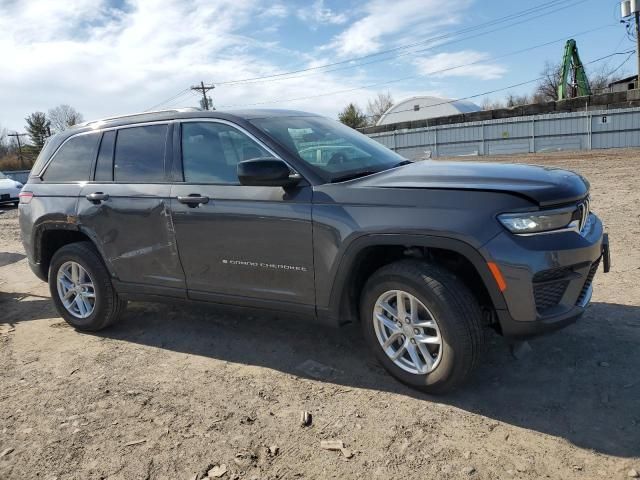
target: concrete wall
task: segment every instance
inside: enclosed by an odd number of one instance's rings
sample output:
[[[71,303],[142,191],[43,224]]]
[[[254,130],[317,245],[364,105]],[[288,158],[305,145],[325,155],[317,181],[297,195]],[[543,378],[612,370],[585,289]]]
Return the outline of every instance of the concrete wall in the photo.
[[[468,156],[525,153],[570,150],[584,150],[610,148],[640,147],[640,107],[631,108],[537,115],[411,129],[389,132],[368,134],[370,137],[409,159],[421,159],[439,156]]]

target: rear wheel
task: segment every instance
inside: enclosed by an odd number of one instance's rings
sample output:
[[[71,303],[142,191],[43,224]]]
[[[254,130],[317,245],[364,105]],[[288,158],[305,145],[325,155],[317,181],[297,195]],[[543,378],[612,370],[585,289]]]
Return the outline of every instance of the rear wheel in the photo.
[[[100,330],[116,322],[125,310],[127,302],[119,297],[115,291],[111,282],[110,277],[95,247],[90,242],[79,242],[67,245],[59,249],[54,255],[50,264],[49,277],[49,285],[52,298],[60,315],[72,326],[78,330],[95,331]]]
[[[372,275],[365,286],[361,299],[361,322],[366,341],[380,362],[390,373],[401,381],[411,386],[433,394],[444,393],[457,387],[468,378],[478,362],[484,342],[480,308],[475,298],[464,284],[448,271],[439,267],[415,260],[404,260],[383,267]]]

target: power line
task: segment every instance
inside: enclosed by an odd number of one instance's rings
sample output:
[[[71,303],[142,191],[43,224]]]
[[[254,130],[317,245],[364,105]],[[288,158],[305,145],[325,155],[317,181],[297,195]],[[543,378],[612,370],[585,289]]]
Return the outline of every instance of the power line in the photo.
[[[504,57],[518,54],[565,40],[566,36],[561,39],[552,41],[497,56],[466,63],[437,70],[426,72],[422,74],[409,76],[387,81],[336,91],[309,96],[286,99],[279,99],[267,101],[257,102],[246,104],[224,105],[219,108],[232,108],[250,106],[254,106],[302,100],[317,98],[356,91],[369,88],[396,83],[421,77],[427,75],[433,75],[443,73],[461,68],[483,63]]]
[[[565,3],[570,0],[552,0],[539,5],[473,26],[440,35],[409,44],[402,45],[382,51],[327,64],[271,75],[219,82],[215,85],[235,85],[287,80],[320,74],[345,69],[356,68],[375,63],[382,62],[408,55],[412,55],[433,49],[435,47],[401,53],[387,57],[353,65],[343,65],[352,62],[383,55],[393,52],[404,50],[428,43],[470,32],[530,15]],[[518,25],[585,2],[590,0],[580,0],[550,11],[501,27],[460,39],[437,44],[435,48],[457,43]],[[166,100],[155,105],[146,110],[152,110],[175,100],[189,92],[189,87]],[[329,70],[319,71],[326,68],[339,65],[343,66]],[[308,75],[291,76],[292,74],[310,72]],[[203,90],[202,87],[191,87],[191,89]]]
[[[559,4],[565,3],[569,0],[554,0],[541,5],[518,12],[470,27],[432,37],[421,41],[403,45],[382,51],[362,56],[325,64],[276,74],[235,80],[216,82],[217,86],[245,83],[250,83],[257,80],[263,80],[276,78],[304,72],[314,71],[382,55],[393,52],[410,48],[466,33],[478,30],[485,27],[515,19],[553,7]],[[578,0],[559,8],[514,24],[515,25],[541,17],[585,2],[590,0]],[[514,25],[510,25],[486,33],[492,33],[501,29],[510,27]],[[350,65],[346,68],[355,68],[362,65]]]
[[[189,88],[185,88],[185,89],[176,94],[169,98],[161,102],[156,104],[149,108],[144,111],[148,111],[153,110],[155,109],[170,102],[175,99],[176,99],[181,96],[185,93],[191,93]]]
[[[224,108],[253,106],[260,105],[278,103],[282,103],[316,98],[355,91],[398,82],[414,78],[414,76],[391,80],[348,89],[309,96],[295,98],[253,103],[248,104],[224,106]],[[537,78],[494,90],[443,102],[425,107],[428,108],[453,103],[457,101],[466,100],[495,93],[535,82],[543,79],[544,76]],[[617,55],[633,53],[634,51],[616,52],[611,54],[591,61],[583,64],[586,65],[591,64]],[[450,68],[444,70],[450,70],[454,68],[458,68],[480,62],[474,62],[464,65]],[[400,113],[408,110],[392,112],[390,114]],[[428,72],[430,74],[435,72]]]
[[[431,46],[430,48],[407,52],[391,57],[371,61],[352,66],[344,66],[320,72],[314,72],[304,75],[294,76],[279,78],[259,80],[238,84],[232,84],[229,86],[240,85],[249,85],[259,83],[264,83],[276,81],[283,81],[300,78],[305,78],[310,76],[333,72],[339,70],[354,68],[395,59],[401,57],[433,50]],[[540,48],[546,46],[559,42],[566,41],[567,36],[563,36],[562,38],[541,44],[536,46],[499,56],[481,60],[480,63],[501,58],[526,51],[536,48]],[[611,24],[607,24],[602,26],[573,34],[567,37],[577,37],[615,26]],[[456,43],[487,34],[492,33],[500,29],[490,31],[437,45],[439,47]]]
[[[245,84],[262,83],[273,81],[281,81],[306,77],[341,70],[360,67],[375,63],[382,62],[409,55],[413,55],[431,50],[434,48],[461,42],[521,24],[585,2],[590,0],[580,0],[529,18],[494,29],[459,39],[437,44],[433,47],[401,53],[387,57],[353,65],[344,65],[355,61],[387,54],[391,52],[403,50],[427,43],[458,35],[462,33],[471,32],[489,26],[516,19],[557,6],[570,0],[553,0],[534,7],[530,8],[471,27],[429,38],[421,41],[403,45],[371,54],[318,66],[270,75],[215,83],[217,86],[224,85],[228,86]],[[159,103],[148,109],[150,110],[176,100],[192,90],[202,91],[202,86],[184,90],[164,101]],[[578,33],[571,36],[580,36],[612,25],[606,25],[598,28]],[[318,71],[336,65],[343,65],[329,70]],[[305,75],[290,76],[296,73],[305,73],[310,72]],[[544,46],[555,43],[555,41],[539,45]],[[492,59],[484,59],[476,63],[485,62]],[[502,56],[492,58],[502,58]],[[453,68],[459,68],[465,65]]]

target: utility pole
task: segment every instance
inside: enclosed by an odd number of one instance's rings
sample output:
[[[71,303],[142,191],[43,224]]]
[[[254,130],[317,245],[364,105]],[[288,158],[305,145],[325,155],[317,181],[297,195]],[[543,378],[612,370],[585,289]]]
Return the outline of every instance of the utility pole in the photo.
[[[640,88],[640,12],[635,10],[635,19],[636,41],[636,46],[637,68],[637,79],[636,88]]]
[[[621,14],[621,23],[623,23],[627,29],[628,36],[631,36],[629,29],[631,23],[634,19],[635,26],[636,48],[637,68],[636,89],[640,89],[640,0],[623,0],[620,2]],[[633,16],[633,20],[629,17]]]
[[[22,149],[22,145],[20,141],[20,137],[23,136],[27,136],[27,134],[25,133],[19,133],[15,132],[17,133],[8,134],[9,137],[15,137],[17,141],[19,151],[19,155],[20,163],[23,169],[25,169],[24,157],[23,156]]]
[[[205,110],[210,110],[209,103],[211,99],[207,96],[207,92],[214,89],[215,87],[213,84],[209,85],[205,85],[203,81],[201,81],[200,85],[191,86],[191,90],[197,91],[202,93],[203,99],[202,104]]]

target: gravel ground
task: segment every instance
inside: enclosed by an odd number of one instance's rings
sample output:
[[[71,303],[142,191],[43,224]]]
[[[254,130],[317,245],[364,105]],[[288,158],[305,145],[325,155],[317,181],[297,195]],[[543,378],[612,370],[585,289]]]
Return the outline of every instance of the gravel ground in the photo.
[[[48,288],[29,271],[20,242],[15,208],[0,212],[0,479],[195,479],[217,465],[224,479],[311,478],[501,478],[624,479],[640,467],[640,188],[640,150],[615,150],[512,157],[495,160],[537,163],[578,170],[592,181],[593,208],[604,220],[610,233],[614,265],[610,275],[597,274],[592,306],[580,322],[556,334],[531,341],[532,352],[518,360],[511,356],[507,342],[493,334],[484,363],[468,386],[446,397],[430,397],[410,390],[389,377],[365,350],[356,328],[324,329],[290,318],[188,305],[131,304],[123,322],[97,335],[76,333],[57,316],[49,300]],[[341,439],[353,456],[320,448],[320,441]],[[312,426],[300,427],[300,411],[312,413]]]

